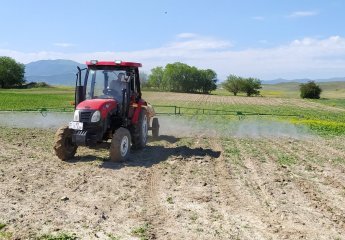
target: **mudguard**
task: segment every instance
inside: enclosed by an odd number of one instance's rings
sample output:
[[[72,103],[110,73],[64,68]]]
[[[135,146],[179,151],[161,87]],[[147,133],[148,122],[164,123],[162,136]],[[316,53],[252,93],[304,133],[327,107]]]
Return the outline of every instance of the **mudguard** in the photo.
[[[132,119],[132,124],[137,124],[137,123],[139,119],[140,113],[142,108],[145,108],[147,112],[148,118],[149,119],[155,116],[155,112],[153,106],[145,101],[141,99],[141,100],[137,101],[139,102],[135,105],[135,108],[134,113]]]

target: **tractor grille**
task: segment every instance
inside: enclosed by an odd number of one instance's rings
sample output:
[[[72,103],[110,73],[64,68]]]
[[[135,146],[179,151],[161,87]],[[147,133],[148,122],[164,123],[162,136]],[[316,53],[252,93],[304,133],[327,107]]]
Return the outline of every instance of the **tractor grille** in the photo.
[[[91,111],[83,111],[81,112],[80,113],[80,121],[83,122],[89,122],[91,121],[91,117],[92,113]]]

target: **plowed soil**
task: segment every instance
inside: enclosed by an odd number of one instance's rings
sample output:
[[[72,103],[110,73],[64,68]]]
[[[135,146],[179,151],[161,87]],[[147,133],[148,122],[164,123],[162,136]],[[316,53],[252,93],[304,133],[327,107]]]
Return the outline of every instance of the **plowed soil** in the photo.
[[[214,104],[239,105],[270,106],[291,106],[300,108],[304,109],[323,110],[333,112],[344,112],[345,110],[342,108],[324,105],[320,103],[312,102],[307,100],[291,98],[280,98],[258,97],[252,97],[250,98],[242,96],[219,96],[215,95],[195,94],[176,93],[168,92],[145,92],[145,97],[149,102],[154,103],[161,105],[162,101],[171,104],[172,102],[180,104],[187,103],[194,103],[194,105],[199,107],[205,105],[205,103]]]
[[[173,135],[162,135],[158,141],[151,140],[144,150],[131,152],[130,158],[127,162],[110,163],[107,150],[79,148],[75,160],[64,162],[58,159],[53,153],[54,130],[0,128],[0,223],[7,225],[1,230],[3,238],[16,239],[31,239],[45,234],[66,233],[74,233],[81,239],[345,239],[345,142],[343,137],[328,139],[320,137],[301,139],[265,137],[259,138],[225,138],[205,136],[201,135],[181,138]]]

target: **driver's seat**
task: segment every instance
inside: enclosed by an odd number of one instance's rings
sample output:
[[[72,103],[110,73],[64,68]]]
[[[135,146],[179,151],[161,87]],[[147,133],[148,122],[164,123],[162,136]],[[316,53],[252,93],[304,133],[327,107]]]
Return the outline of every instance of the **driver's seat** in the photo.
[[[118,77],[116,81],[115,79],[109,82],[108,88],[112,90],[111,93],[114,97],[116,99],[120,102],[122,101],[122,95],[121,97],[122,89],[122,81],[125,76],[123,73],[119,73],[117,77]]]
[[[115,90],[117,91],[121,91],[121,82],[117,80],[113,80],[111,81],[110,82],[108,88],[109,89]]]

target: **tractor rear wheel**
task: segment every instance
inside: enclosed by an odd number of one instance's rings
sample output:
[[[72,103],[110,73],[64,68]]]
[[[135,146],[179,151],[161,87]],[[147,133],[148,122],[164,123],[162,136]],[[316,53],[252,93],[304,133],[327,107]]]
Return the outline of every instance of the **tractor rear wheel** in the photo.
[[[153,118],[152,121],[152,136],[155,140],[156,139],[159,137],[159,130],[160,126],[159,123],[158,118]]]
[[[76,145],[72,142],[72,138],[73,130],[69,129],[67,125],[58,129],[55,135],[55,143],[54,147],[55,153],[59,159],[63,160],[64,161],[68,160],[74,157],[75,154],[77,149],[77,145]]]
[[[143,108],[140,113],[138,122],[133,128],[133,136],[132,141],[134,150],[135,149],[141,149],[145,147],[147,142],[148,134],[148,121],[146,109]]]
[[[130,151],[130,147],[131,139],[130,132],[125,128],[120,127],[122,128],[117,129],[113,135],[111,143],[110,152],[110,157],[111,161],[122,161],[127,159],[129,155]]]

